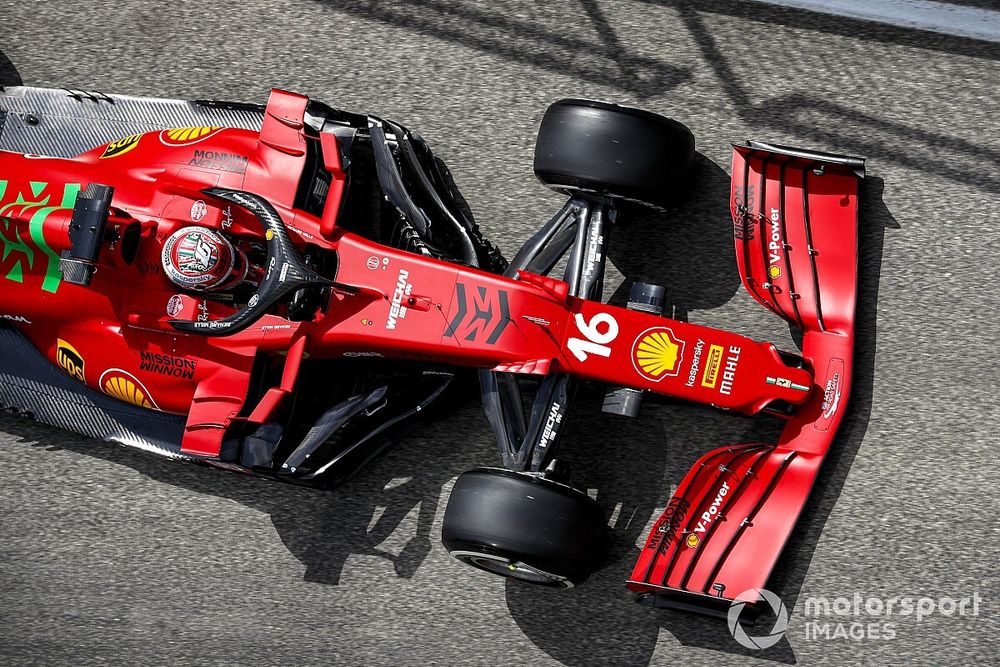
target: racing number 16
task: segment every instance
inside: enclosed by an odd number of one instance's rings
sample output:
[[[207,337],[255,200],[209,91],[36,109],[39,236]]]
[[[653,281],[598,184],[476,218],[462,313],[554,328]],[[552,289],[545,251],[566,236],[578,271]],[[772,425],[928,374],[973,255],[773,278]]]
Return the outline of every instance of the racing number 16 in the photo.
[[[570,350],[579,361],[585,361],[590,353],[604,357],[609,357],[612,349],[607,345],[616,339],[619,333],[619,325],[612,315],[605,313],[597,313],[587,323],[582,314],[576,313],[575,318],[576,326],[585,339],[573,337],[568,339],[567,345]],[[608,327],[602,333],[599,329],[602,324]]]

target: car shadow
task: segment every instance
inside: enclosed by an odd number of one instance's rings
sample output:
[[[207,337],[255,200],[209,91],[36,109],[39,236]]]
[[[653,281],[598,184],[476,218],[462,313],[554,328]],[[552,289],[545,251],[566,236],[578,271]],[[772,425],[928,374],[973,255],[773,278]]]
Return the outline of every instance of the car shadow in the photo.
[[[14,65],[4,53],[0,50],[0,91],[6,86],[19,86],[24,84],[18,71]]]
[[[700,153],[696,153],[689,184],[665,211],[653,211],[636,206],[623,210],[620,221],[611,232],[611,237],[607,252],[609,260],[627,274],[627,279],[608,300],[623,307],[627,301],[630,285],[634,280],[665,286],[665,315],[685,321],[690,310],[716,308],[725,304],[733,297],[739,287],[739,277],[734,268],[734,252],[729,207],[730,178],[725,170]]]
[[[797,661],[787,637],[764,651],[751,651],[736,644],[723,621],[683,612],[650,609],[634,603],[623,583],[637,557],[651,520],[659,514],[679,481],[700,454],[728,443],[776,440],[782,425],[776,420],[744,417],[678,403],[643,407],[642,419],[635,421],[600,414],[600,395],[581,396],[580,412],[587,417],[572,421],[564,437],[575,444],[567,453],[580,486],[599,489],[597,499],[615,521],[612,551],[606,566],[581,587],[568,591],[541,589],[510,580],[507,585],[507,605],[520,628],[540,649],[569,666],[600,664],[648,664],[661,630],[666,630],[684,645],[794,665]],[[864,181],[859,239],[859,288],[853,393],[841,430],[801,516],[767,586],[793,610],[824,526],[838,498],[866,433],[872,407],[876,336],[875,329],[885,232],[900,227],[882,200],[884,181],[871,175]],[[684,249],[692,255],[684,282],[693,286],[720,280],[711,256],[702,257],[697,244]],[[693,291],[691,303],[684,302],[680,291],[672,302],[679,309],[698,303],[700,308],[729,291],[727,287],[700,294]],[[731,229],[725,226],[727,248],[732,248]],[[768,631],[768,617],[761,616],[757,625]],[[728,201],[727,193],[716,193],[716,201]],[[736,276],[728,256],[726,272]]]
[[[446,416],[441,409],[413,427],[412,432],[397,439],[355,477],[333,490],[311,488],[159,457],[138,450],[113,445],[8,414],[0,414],[0,430],[19,438],[23,445],[51,450],[65,450],[127,467],[148,478],[191,493],[209,495],[231,500],[268,515],[283,544],[305,567],[304,580],[337,586],[347,559],[355,555],[374,556],[385,560],[397,577],[411,578],[440,539],[431,530],[446,485],[464,471],[495,459],[495,448],[489,428],[478,402],[465,400],[448,403]],[[477,377],[470,373],[455,388],[455,396],[477,395]]]

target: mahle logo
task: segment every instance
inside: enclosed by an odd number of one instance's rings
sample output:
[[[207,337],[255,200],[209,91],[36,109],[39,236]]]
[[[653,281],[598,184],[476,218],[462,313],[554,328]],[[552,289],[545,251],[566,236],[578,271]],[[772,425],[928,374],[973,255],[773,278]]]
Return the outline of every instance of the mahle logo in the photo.
[[[763,650],[775,645],[783,637],[788,625],[788,611],[779,597],[774,593],[765,589],[750,589],[738,595],[731,605],[727,617],[729,630],[735,640],[744,647],[755,650]],[[756,600],[761,597],[770,607],[776,618],[774,625],[766,635],[750,637],[739,621],[748,603]]]

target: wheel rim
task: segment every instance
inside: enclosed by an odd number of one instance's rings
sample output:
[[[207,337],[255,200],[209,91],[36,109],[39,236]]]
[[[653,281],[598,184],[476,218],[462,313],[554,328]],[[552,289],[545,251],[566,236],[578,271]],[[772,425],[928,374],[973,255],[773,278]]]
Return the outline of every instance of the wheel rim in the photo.
[[[533,583],[565,588],[572,588],[574,584],[565,577],[550,573],[513,558],[492,554],[468,551],[452,551],[451,555],[463,562],[492,573]]]

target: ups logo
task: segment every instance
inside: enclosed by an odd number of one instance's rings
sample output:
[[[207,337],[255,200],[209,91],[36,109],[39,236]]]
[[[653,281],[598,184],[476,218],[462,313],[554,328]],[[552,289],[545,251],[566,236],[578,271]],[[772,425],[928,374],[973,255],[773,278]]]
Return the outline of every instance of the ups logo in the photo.
[[[81,383],[85,383],[85,362],[83,358],[74,347],[62,339],[58,339],[57,343],[56,358],[57,365],[71,377]]]
[[[142,136],[141,134],[134,134],[112,142],[108,144],[105,150],[101,156],[101,159],[116,157],[128,152],[135,148],[138,144]]]

